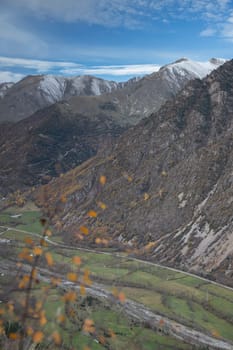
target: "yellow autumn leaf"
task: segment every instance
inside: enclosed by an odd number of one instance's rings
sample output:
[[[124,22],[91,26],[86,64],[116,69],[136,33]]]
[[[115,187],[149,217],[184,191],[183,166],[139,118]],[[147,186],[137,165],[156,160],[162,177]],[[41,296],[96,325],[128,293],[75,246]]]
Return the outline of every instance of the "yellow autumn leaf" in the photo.
[[[39,321],[41,326],[44,326],[47,322],[47,320],[45,316],[43,316],[39,319],[41,320]]]
[[[97,216],[97,212],[93,210],[90,210],[87,215],[90,217],[96,218]]]
[[[99,181],[101,185],[105,185],[106,183],[106,176],[102,175],[101,175],[99,179]]]
[[[9,334],[9,338],[12,340],[14,340],[14,341],[19,339],[20,337],[18,333],[13,333],[13,332]]]
[[[57,332],[59,331],[54,331],[52,334],[52,338],[54,342],[56,345],[60,345],[62,340],[61,337],[61,335]]]
[[[52,266],[54,262],[53,263],[53,258],[51,254],[47,252],[46,254],[45,252],[45,257],[46,261],[49,266]]]
[[[105,210],[107,207],[108,206],[104,203],[100,201],[97,203],[99,207],[103,210]]]
[[[75,265],[80,265],[81,263],[81,258],[78,256],[74,256],[72,259],[72,263],[77,264]]]
[[[37,246],[37,248],[36,246],[33,250],[34,255],[38,256],[42,255],[43,251],[42,252],[42,248]]]
[[[144,199],[145,201],[149,199],[149,197],[150,197],[148,193],[144,193]]]
[[[118,298],[121,303],[124,303],[126,299],[125,294],[122,292],[121,291],[118,295]]]
[[[78,278],[77,274],[73,272],[69,272],[68,274],[67,272],[67,279],[72,282],[76,282],[78,279]]]
[[[26,333],[29,337],[30,336],[34,333],[34,332],[33,328],[29,326],[28,328],[27,326]]]
[[[89,232],[88,228],[84,226],[80,226],[80,229],[81,233],[85,234],[83,235],[88,235],[89,233]]]
[[[101,238],[97,237],[95,240],[96,245],[97,244],[101,244],[102,242]]]
[[[36,331],[33,335],[33,342],[35,343],[39,343],[43,340],[44,336],[44,334],[40,331]]]
[[[90,271],[87,269],[85,269],[84,273],[83,280],[86,285],[91,285],[92,283],[90,279]]]
[[[70,291],[66,293],[65,293],[62,299],[66,302],[74,302],[76,300],[77,296],[75,292],[71,291]]]
[[[84,332],[93,333],[95,332],[94,321],[90,319],[85,319],[83,326],[83,330]]]
[[[50,229],[46,229],[45,231],[45,235],[49,237],[52,235],[52,231]]]

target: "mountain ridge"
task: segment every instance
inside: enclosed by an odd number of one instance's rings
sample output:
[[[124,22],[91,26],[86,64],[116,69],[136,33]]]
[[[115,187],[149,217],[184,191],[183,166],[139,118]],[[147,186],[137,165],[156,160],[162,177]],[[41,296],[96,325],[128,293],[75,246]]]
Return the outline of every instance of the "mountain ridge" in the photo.
[[[0,173],[1,184],[0,191],[4,196],[10,191],[23,190],[28,187],[47,182],[53,177],[67,171],[100,152],[108,153],[113,146],[117,137],[127,129],[141,120],[148,117],[152,112],[158,110],[163,103],[170,99],[174,98],[176,94],[194,76],[186,73],[186,65],[190,64],[193,68],[194,62],[185,60],[185,71],[179,67],[182,62],[169,65],[169,71],[176,67],[175,73],[168,79],[166,78],[167,68],[161,68],[159,72],[135,81],[129,81],[124,88],[114,92],[97,96],[77,96],[57,103],[38,111],[31,116],[16,123],[8,125],[1,125],[0,157],[1,162]],[[32,87],[35,83],[35,77],[25,78],[27,82],[31,79]],[[42,78],[38,75],[36,78],[40,83]],[[85,80],[86,76],[81,78]],[[24,79],[21,84],[25,83]]]
[[[54,180],[37,193],[37,201],[43,208],[44,202],[42,192],[46,194],[46,206],[56,212],[54,224],[59,223],[64,239],[75,244],[80,244],[78,227],[85,225],[91,230],[88,244],[94,244],[96,238],[100,237],[141,249],[152,243],[151,248],[146,252],[147,258],[201,274],[207,274],[221,282],[231,284],[229,277],[233,275],[232,262],[233,257],[232,232],[233,189],[232,185],[233,143],[232,139],[233,119],[233,60],[226,63],[204,79],[191,82],[178,94],[176,99],[167,102],[157,113],[146,119],[142,120],[140,124],[125,132],[117,141],[112,152],[106,157],[96,156],[63,176]],[[96,219],[86,217],[89,209],[96,210],[100,216]],[[100,188],[99,179],[101,175],[107,176],[107,184]],[[107,208],[104,212],[97,204],[101,202],[105,203]],[[64,195],[65,201],[61,201]]]
[[[33,114],[37,111],[54,103],[69,99],[76,96],[97,96],[113,92],[123,90],[117,94],[113,94],[112,98],[106,97],[104,101],[115,100],[115,106],[118,110],[118,114],[132,116],[132,122],[135,118],[134,124],[136,124],[140,118],[140,114],[147,116],[152,112],[159,109],[165,99],[175,95],[190,79],[198,78],[202,78],[220,65],[224,63],[224,59],[212,59],[207,62],[197,62],[186,59],[181,59],[177,61],[160,68],[159,71],[138,79],[134,78],[124,83],[118,83],[87,75],[72,77],[67,77],[52,75],[47,75],[27,76],[7,89],[0,100],[0,122],[16,122],[26,118]],[[156,90],[151,93],[147,87],[149,79],[152,81],[150,88]],[[164,81],[170,81],[170,86],[164,85]],[[155,105],[153,99],[156,94],[158,95]],[[140,103],[140,94],[144,100],[143,104]],[[98,99],[95,107],[98,108]],[[163,90],[161,93],[160,88]]]

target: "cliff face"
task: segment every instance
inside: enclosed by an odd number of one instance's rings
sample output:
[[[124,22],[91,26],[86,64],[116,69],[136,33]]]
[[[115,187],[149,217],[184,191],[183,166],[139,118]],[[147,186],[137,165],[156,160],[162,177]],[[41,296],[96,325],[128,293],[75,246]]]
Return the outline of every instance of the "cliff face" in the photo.
[[[206,274],[230,284],[232,280],[233,258],[233,149],[233,60],[225,64],[202,81],[196,80],[190,83],[177,97],[174,101],[166,103],[159,112],[144,120],[137,126],[127,131],[118,141],[113,151],[107,157],[100,154],[58,179],[53,181],[42,190],[46,192],[46,205],[56,211],[54,222],[59,221],[66,239],[75,242],[79,226],[84,224],[91,228],[90,241],[99,236],[127,243],[136,247],[145,247],[148,243],[154,242],[146,253],[147,257],[166,264]],[[86,214],[89,209],[95,209],[99,214],[97,219],[88,218]],[[107,179],[105,187],[99,184],[99,175],[105,175]],[[37,195],[38,203],[45,205],[41,191]],[[99,201],[104,202],[108,208],[102,211]],[[65,201],[59,200],[65,195]]]

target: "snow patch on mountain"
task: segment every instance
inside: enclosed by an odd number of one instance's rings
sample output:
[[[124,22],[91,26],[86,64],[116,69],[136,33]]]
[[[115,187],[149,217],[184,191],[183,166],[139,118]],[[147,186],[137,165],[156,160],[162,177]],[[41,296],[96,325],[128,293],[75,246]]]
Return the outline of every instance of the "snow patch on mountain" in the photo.
[[[212,59],[206,62],[193,61],[186,58],[183,58],[171,64],[165,66],[161,68],[161,70],[165,70],[169,71],[169,72],[173,78],[178,75],[181,76],[185,76],[188,74],[193,76],[193,78],[197,78],[201,79],[212,72],[213,70],[218,68],[221,65],[227,61],[223,59]]]
[[[43,76],[43,78],[40,82],[38,88],[41,92],[46,95],[46,98],[49,103],[54,103],[61,100],[63,98],[66,84],[65,83],[65,78],[61,77],[58,77],[50,75],[45,75],[47,76]]]

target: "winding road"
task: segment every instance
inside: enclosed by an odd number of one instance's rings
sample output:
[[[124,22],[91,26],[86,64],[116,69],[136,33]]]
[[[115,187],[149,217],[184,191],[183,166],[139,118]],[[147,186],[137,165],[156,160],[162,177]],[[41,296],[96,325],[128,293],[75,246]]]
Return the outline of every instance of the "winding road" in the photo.
[[[123,303],[121,303],[114,298],[111,292],[108,291],[105,286],[101,284],[93,283],[92,285],[86,287],[87,294],[97,298],[105,299],[117,305],[120,309],[123,312],[138,322],[138,323],[146,325],[155,330],[160,330],[166,334],[173,336],[190,344],[201,347],[208,347],[208,349],[221,350],[233,350],[233,344],[229,342],[204,334],[203,332],[197,331],[172,320],[166,317],[161,316],[151,311],[142,304],[135,302],[131,300],[127,300]],[[226,286],[220,284],[198,276],[172,268],[167,267],[151,262],[145,261],[132,257],[125,256],[121,254],[98,251],[92,249],[71,247],[71,246],[61,244],[46,238],[46,241],[52,245],[62,248],[73,250],[78,250],[108,255],[121,258],[126,258],[130,260],[166,269],[177,272],[203,280],[209,283],[223,287],[233,291],[233,288]],[[64,289],[74,289],[79,290],[79,284],[77,283],[71,282],[64,278],[64,275],[52,272],[47,269],[41,268],[39,270],[38,278],[46,282],[49,282],[51,276],[59,277],[62,281],[60,287]],[[11,261],[7,261],[0,266],[0,273],[14,273],[15,263]],[[4,233],[9,230],[13,230],[19,232],[39,237],[42,237],[39,234],[18,229],[6,226],[0,226],[0,228],[5,229]],[[23,269],[27,272],[30,268],[30,266],[25,264]]]

